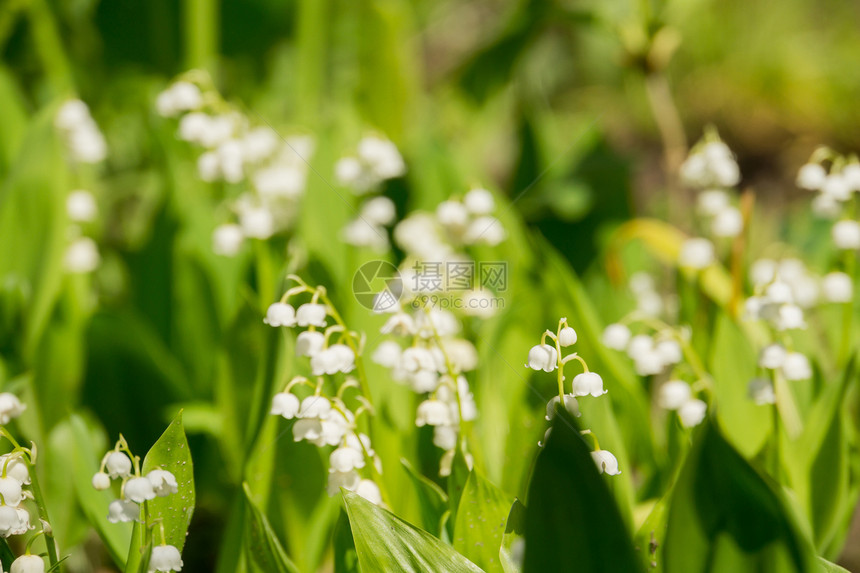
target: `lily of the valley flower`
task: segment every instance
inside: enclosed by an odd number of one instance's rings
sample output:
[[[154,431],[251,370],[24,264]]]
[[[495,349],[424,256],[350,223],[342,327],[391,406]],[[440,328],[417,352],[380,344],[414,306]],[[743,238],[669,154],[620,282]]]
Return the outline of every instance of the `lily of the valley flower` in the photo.
[[[607,450],[597,450],[591,452],[592,458],[597,466],[599,473],[605,473],[608,475],[617,475],[621,473],[618,466],[618,462],[615,456]]]
[[[184,564],[178,549],[171,545],[164,544],[154,546],[151,553],[149,563],[148,573],[152,573],[161,572],[165,573],[181,571]]]
[[[529,352],[527,368],[528,367],[534,370],[542,370],[546,372],[553,372],[557,367],[558,353],[555,347],[547,344],[541,344],[532,347]]]

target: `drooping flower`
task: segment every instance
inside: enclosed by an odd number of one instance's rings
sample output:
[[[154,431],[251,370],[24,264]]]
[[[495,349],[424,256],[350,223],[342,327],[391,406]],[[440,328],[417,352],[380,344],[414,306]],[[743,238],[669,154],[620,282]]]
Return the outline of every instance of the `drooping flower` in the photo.
[[[152,484],[146,477],[134,477],[125,482],[123,489],[125,497],[129,500],[136,503],[141,503],[155,498],[156,494]]]
[[[536,370],[542,370],[546,372],[552,372],[557,368],[558,354],[556,348],[547,344],[541,344],[532,347],[529,352],[527,367]]]
[[[105,462],[105,467],[111,479],[122,478],[129,476],[132,468],[132,462],[124,452],[114,451],[107,455]]]
[[[661,408],[672,410],[676,410],[690,399],[692,392],[690,386],[687,382],[680,380],[669,380],[660,387],[658,395],[658,403]]]
[[[322,304],[312,303],[307,303],[302,305],[297,309],[296,318],[299,326],[305,327],[310,326],[325,327],[326,323],[326,306]]]
[[[119,499],[111,502],[108,509],[108,521],[112,523],[129,522],[139,520],[140,510],[139,505],[132,501],[125,499]]]
[[[148,572],[153,573],[159,572],[168,573],[173,571],[180,572],[184,564],[179,551],[175,546],[164,544],[166,545],[157,545],[153,547],[150,557]]]
[[[272,304],[268,307],[266,316],[263,322],[270,326],[275,327],[285,326],[290,327],[296,325],[296,311],[291,305],[281,302],[277,302]]]
[[[618,462],[615,456],[607,450],[597,450],[591,452],[592,458],[597,466],[599,473],[605,473],[608,475],[617,475],[621,473],[618,467]]]
[[[437,426],[450,424],[451,420],[451,413],[449,407],[443,402],[439,400],[429,399],[421,403],[418,407],[416,417],[416,425],[420,427],[426,425]]]
[[[596,398],[608,392],[603,387],[603,381],[600,375],[594,372],[584,372],[574,377],[573,382],[573,395],[580,396],[590,395]]]
[[[627,346],[631,337],[630,329],[626,325],[615,323],[607,326],[603,331],[602,340],[603,344],[609,348],[617,350],[624,350]]]
[[[178,492],[178,483],[176,478],[172,472],[161,469],[156,469],[150,471],[145,477],[151,484],[156,496],[160,497],[164,497]]]
[[[576,397],[572,394],[566,394],[564,397],[564,405],[566,410],[574,417],[580,417],[581,415]],[[546,409],[546,420],[552,420],[555,416],[557,407],[560,402],[559,396],[555,396],[550,400],[548,401]]]
[[[705,416],[707,408],[707,404],[701,400],[695,399],[691,399],[682,404],[678,409],[678,415],[681,421],[682,425],[689,428],[697,425],[701,423]]]
[[[270,413],[274,415],[280,415],[286,419],[291,419],[297,417],[300,407],[300,402],[297,396],[288,392],[280,392],[273,397]]]
[[[45,573],[45,561],[38,555],[24,554],[15,559],[11,565],[9,573]]]

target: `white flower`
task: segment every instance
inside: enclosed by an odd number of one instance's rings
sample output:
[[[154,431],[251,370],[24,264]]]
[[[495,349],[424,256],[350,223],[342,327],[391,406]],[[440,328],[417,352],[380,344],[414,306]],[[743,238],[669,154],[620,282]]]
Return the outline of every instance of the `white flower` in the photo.
[[[9,573],[44,573],[46,569],[44,561],[39,555],[34,555],[26,554],[18,557],[11,565]]]
[[[20,529],[20,517],[16,508],[11,505],[0,505],[0,536],[7,538],[17,533],[14,533]]]
[[[452,200],[446,200],[439,204],[436,209],[436,218],[441,224],[447,227],[453,227],[460,228],[465,226],[469,220],[469,213],[465,206],[458,201]]]
[[[313,374],[318,376],[325,374],[334,374],[338,372],[349,373],[355,368],[355,354],[348,346],[341,344],[335,344],[326,349],[322,350],[311,357],[310,363]]]
[[[296,340],[296,352],[297,356],[311,357],[322,351],[325,341],[325,337],[323,333],[318,331],[308,331],[300,332]]]
[[[768,303],[777,304],[788,304],[794,302],[794,296],[791,288],[787,283],[777,280],[768,285],[764,292]]]
[[[462,303],[462,312],[467,315],[486,319],[495,315],[499,306],[496,298],[494,298],[490,292],[485,290],[467,290],[461,295]]]
[[[786,379],[791,381],[808,379],[812,377],[812,369],[808,359],[805,355],[797,352],[789,352],[786,355],[781,368]]]
[[[138,503],[153,499],[157,497],[152,484],[146,477],[133,477],[124,483],[123,488],[124,496],[131,501]]]
[[[344,439],[348,432],[354,425],[354,415],[351,411],[347,410],[343,413],[333,409],[321,418],[321,430],[319,438],[313,441],[317,446],[322,447],[328,445],[332,446],[340,444]]]
[[[379,488],[372,480],[362,479],[357,486],[354,492],[377,506],[382,504],[381,492]]]
[[[362,218],[357,218],[348,223],[341,231],[340,235],[342,240],[347,244],[358,247],[366,247],[381,252],[386,250],[389,245],[387,233],[384,228],[370,223]]]
[[[491,192],[485,189],[479,188],[475,188],[467,192],[463,199],[463,203],[468,211],[474,215],[486,215],[492,213],[495,208],[495,203],[494,198]]]
[[[411,389],[417,393],[426,393],[434,391],[439,385],[439,376],[436,371],[426,370],[420,370],[408,376]]]
[[[729,196],[725,191],[716,189],[702,191],[697,198],[697,209],[700,214],[706,216],[715,216],[729,206]]]
[[[617,350],[624,350],[631,338],[631,332],[627,326],[619,323],[615,323],[607,326],[604,330],[602,336],[602,341],[605,346]]]
[[[826,179],[821,189],[822,194],[832,197],[835,201],[845,201],[849,199],[852,191],[847,182],[840,174],[831,174]]]
[[[608,475],[617,475],[621,473],[618,467],[618,462],[615,456],[607,450],[597,450],[590,453],[597,467],[600,474],[605,473]]]
[[[157,497],[164,497],[178,492],[178,483],[173,473],[169,471],[160,469],[151,470],[146,476],[152,487]]]
[[[109,505],[108,521],[112,523],[129,522],[139,520],[140,510],[138,504],[129,500],[121,499],[112,501]]]
[[[26,405],[21,402],[14,394],[7,392],[2,392],[0,395],[0,425],[6,425],[13,419],[18,417],[26,409]]]
[[[124,452],[114,451],[107,455],[105,462],[105,467],[111,479],[122,478],[129,476],[132,468],[132,462]]]
[[[822,293],[825,300],[832,303],[845,303],[850,302],[853,298],[853,283],[851,278],[848,274],[841,272],[831,272],[823,277],[821,283]]]
[[[270,413],[274,415],[280,415],[287,419],[291,419],[297,416],[300,408],[300,403],[298,397],[291,393],[287,392],[279,392],[273,398]]]
[[[159,114],[165,117],[172,117],[181,112],[195,109],[201,105],[202,101],[202,95],[200,90],[196,85],[186,81],[178,81],[159,94],[156,99],[156,107]]]
[[[678,259],[680,266],[698,270],[704,269],[711,265],[715,259],[715,253],[713,244],[709,240],[702,238],[691,238],[684,241],[681,247]]]
[[[361,218],[372,224],[379,225],[389,225],[396,219],[396,209],[392,200],[386,197],[379,196],[368,200],[361,206]]]
[[[171,545],[156,545],[153,548],[150,556],[148,573],[162,572],[181,571],[184,564],[178,549]]]
[[[72,242],[67,248],[64,257],[64,266],[69,272],[76,273],[87,273],[91,272],[97,268],[100,262],[100,257],[96,243],[90,237],[80,237]]]
[[[802,166],[798,172],[796,183],[798,187],[808,190],[818,190],[822,188],[827,177],[826,170],[820,164],[814,163],[809,163]]]
[[[576,396],[581,396],[590,395],[596,397],[606,394],[608,390],[604,390],[602,377],[594,372],[584,372],[574,377],[573,382],[573,394]]]
[[[760,367],[767,369],[775,369],[779,368],[784,364],[787,354],[786,350],[782,345],[776,344],[771,344],[762,349],[758,362]]]
[[[266,316],[263,321],[266,324],[273,327],[278,327],[285,326],[290,327],[296,325],[296,311],[291,305],[281,302],[277,302],[272,304],[268,307]]]
[[[66,200],[66,210],[70,220],[76,222],[88,222],[92,221],[96,218],[98,210],[94,196],[89,191],[83,190],[75,190],[70,193]]]
[[[692,399],[687,401],[678,408],[678,415],[684,427],[693,427],[701,423],[705,416],[707,408],[707,404],[701,400],[696,399]]]
[[[308,396],[302,400],[300,409],[298,415],[301,418],[315,418],[319,419],[327,416],[331,410],[331,404],[327,397],[319,396]]]
[[[508,236],[501,222],[495,217],[485,215],[474,219],[468,226],[464,234],[463,239],[466,244],[483,244],[493,246],[500,244]]]
[[[773,385],[769,379],[758,377],[751,380],[748,386],[748,396],[758,405],[774,404],[776,400]]]
[[[427,313],[421,312],[416,313],[415,321],[419,336],[426,338],[432,338],[436,335],[443,337],[453,336],[459,333],[461,329],[461,325],[459,321],[453,313],[449,311],[436,308]]]
[[[677,410],[690,399],[692,391],[690,385],[686,382],[679,380],[670,380],[663,384],[660,388],[658,396],[658,403],[661,408],[672,410]]]
[[[330,472],[328,475],[327,492],[331,497],[339,493],[341,487],[349,491],[355,491],[359,484],[361,479],[359,475],[355,470],[344,472]]]
[[[318,440],[322,434],[322,421],[318,418],[305,418],[297,420],[293,426],[293,435],[296,442],[303,440],[311,441],[312,442]]]
[[[20,506],[15,510],[18,515],[18,527],[10,532],[13,535],[21,535],[25,534],[25,533],[30,530],[35,528],[30,525],[30,514],[24,507]]]
[[[394,334],[404,336],[414,334],[416,330],[414,318],[402,312],[397,312],[397,313],[388,318],[386,322],[380,330],[381,334]]]
[[[220,160],[218,156],[215,152],[205,152],[198,157],[197,166],[198,176],[205,182],[211,182],[216,181],[219,177],[221,172],[220,167]]]
[[[31,481],[28,464],[22,460],[20,455],[5,454],[0,457],[0,468],[5,468],[7,476],[15,479],[23,485],[29,485]]]
[[[99,490],[105,490],[109,488],[111,483],[110,477],[105,473],[100,471],[94,474],[92,480],[92,485],[94,489]]]
[[[635,360],[647,355],[654,354],[655,350],[654,340],[648,334],[638,334],[629,339],[626,349],[629,356]]]
[[[304,327],[311,326],[324,327],[326,324],[326,305],[315,303],[307,303],[302,305],[298,308],[296,316],[298,325]]]
[[[275,230],[275,225],[273,216],[270,210],[264,207],[248,207],[243,209],[239,213],[239,224],[244,235],[248,237],[263,240],[267,239],[273,235]]]
[[[455,426],[435,426],[434,429],[433,444],[440,449],[451,450],[455,448],[458,436],[458,432]]]
[[[432,353],[427,349],[419,347],[408,347],[401,354],[399,367],[407,372],[414,373],[420,370],[436,370],[436,363]]]
[[[756,260],[750,267],[750,277],[754,285],[759,286],[764,286],[775,280],[778,266],[775,260],[765,258]]]
[[[278,146],[279,140],[278,134],[272,129],[266,126],[261,126],[248,131],[242,138],[241,142],[242,148],[242,154],[248,162],[255,163],[260,161],[272,155]]]
[[[437,426],[450,424],[451,420],[450,409],[445,403],[439,400],[429,399],[421,403],[418,407],[416,415],[416,425],[420,427],[426,425]]]
[[[292,165],[274,165],[257,170],[253,177],[253,184],[260,196],[268,198],[282,198],[293,199],[299,197],[305,189],[306,179],[305,171],[298,166]]]
[[[335,177],[340,184],[346,186],[352,186],[358,182],[362,175],[362,166],[360,161],[354,157],[345,157],[338,160],[335,165]]]
[[[664,366],[681,362],[683,355],[680,344],[675,340],[668,339],[670,340],[662,340],[657,343],[654,349]]]
[[[546,372],[552,372],[557,368],[558,354],[556,348],[547,344],[541,344],[533,347],[529,351],[527,367],[536,370],[542,370]]]
[[[378,178],[384,180],[402,176],[406,169],[403,160],[396,146],[390,141],[374,136],[368,136],[361,139],[357,147],[357,153],[360,159],[369,165]]]
[[[57,128],[70,131],[76,129],[92,120],[88,106],[82,101],[78,99],[72,99],[63,103],[59,109],[55,118],[54,123]]]
[[[660,374],[663,370],[665,365],[660,355],[655,351],[651,351],[646,353],[642,353],[634,357],[634,368],[637,374],[641,376],[646,376]]]
[[[237,255],[244,240],[244,235],[240,226],[235,224],[224,224],[215,228],[212,237],[213,252],[217,255],[231,257]]]
[[[330,468],[329,472],[347,472],[356,469],[364,468],[365,462],[363,452],[347,446],[343,446],[332,451],[329,458]]]
[[[812,212],[819,217],[827,219],[835,219],[841,214],[842,208],[841,204],[831,196],[823,194],[818,194],[813,199],[811,203]]]
[[[565,347],[571,346],[576,343],[577,339],[577,334],[573,328],[568,326],[569,327],[562,328],[558,335],[558,339],[560,346]]]
[[[446,339],[441,343],[444,350],[455,369],[462,372],[474,370],[477,367],[479,359],[477,350],[474,345],[469,340],[461,339]],[[444,356],[441,364],[444,368]]]
[[[792,304],[784,304],[780,306],[778,313],[778,318],[776,322],[776,326],[778,330],[802,329],[806,328],[803,311],[799,306]]]
[[[565,394],[564,401],[565,408],[572,416],[577,417],[581,416],[577,400],[573,394]],[[556,410],[560,400],[558,396],[555,396],[547,403],[545,420],[552,420],[556,414]]]
[[[372,447],[370,439],[366,434],[361,433],[356,436],[355,433],[350,433],[345,436],[346,445],[355,450],[364,453],[368,456],[373,457],[375,453]]]
[[[714,235],[718,237],[734,237],[740,234],[743,229],[743,218],[740,210],[734,207],[726,207],[715,216],[711,224],[711,230]]]
[[[393,368],[398,365],[402,351],[400,345],[394,341],[389,340],[387,341],[383,341],[376,349],[370,358],[376,363],[387,368]]]
[[[803,308],[811,308],[818,302],[820,291],[820,287],[818,281],[811,276],[806,274],[794,280],[791,286],[794,299],[797,304]]]
[[[850,250],[860,249],[860,223],[853,220],[843,220],[836,223],[832,229],[832,237],[835,244],[839,249]]]

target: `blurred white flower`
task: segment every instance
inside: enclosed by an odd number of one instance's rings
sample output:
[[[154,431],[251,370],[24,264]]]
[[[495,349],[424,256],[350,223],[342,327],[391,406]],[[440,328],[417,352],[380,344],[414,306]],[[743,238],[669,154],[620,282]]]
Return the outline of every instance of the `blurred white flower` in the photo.
[[[474,188],[467,192],[463,199],[463,204],[470,213],[474,215],[487,215],[493,212],[495,208],[495,201],[491,192],[482,188]]]
[[[702,238],[689,238],[682,244],[678,261],[680,266],[700,270],[706,268],[714,262],[715,258],[715,253],[713,244],[709,240]]]
[[[779,344],[771,344],[762,349],[758,362],[760,367],[767,369],[775,369],[779,368],[784,364],[787,354],[787,352],[783,346]]]
[[[711,230],[714,235],[718,237],[734,237],[739,235],[743,229],[743,218],[740,210],[734,207],[726,207],[717,213],[714,217],[711,224]]]
[[[396,217],[396,209],[393,201],[389,198],[380,196],[372,198],[363,203],[360,213],[362,219],[372,224],[383,226],[393,223]]]
[[[426,425],[434,426],[447,425],[451,424],[451,419],[450,410],[447,404],[439,400],[429,399],[421,403],[418,407],[416,415],[416,425],[420,427]]]
[[[683,426],[688,427],[693,427],[701,423],[705,416],[707,408],[707,404],[701,400],[695,399],[691,399],[682,404],[678,409],[678,415]]]
[[[344,473],[355,469],[359,469],[365,467],[365,462],[363,452],[347,446],[342,446],[332,451],[329,457],[330,472],[339,472]]]
[[[839,249],[850,250],[860,249],[860,223],[853,220],[842,220],[833,225],[832,232],[832,237],[835,244]]]
[[[359,474],[356,471],[353,470],[345,472],[330,472],[328,476],[327,491],[331,497],[340,493],[340,488],[343,488],[349,491],[355,491],[359,484],[361,479]]]
[[[676,410],[679,408],[691,398],[692,393],[690,385],[686,382],[681,380],[669,380],[660,387],[658,395],[658,403],[661,408],[672,410]]]
[[[782,365],[782,371],[785,378],[791,381],[808,379],[812,377],[812,369],[808,359],[805,355],[797,352],[789,352],[786,355]]]
[[[355,493],[367,500],[376,505],[382,505],[382,500],[381,493],[379,487],[372,480],[366,479],[361,479],[355,489]]]
[[[831,272],[823,277],[821,283],[822,293],[825,300],[832,303],[845,303],[850,302],[853,298],[853,282],[850,276],[843,272]]]
[[[99,265],[101,260],[96,243],[90,237],[79,237],[72,242],[67,248],[64,257],[64,265],[67,271],[78,274],[88,273],[94,271]]]
[[[83,190],[74,190],[68,196],[66,202],[66,209],[69,219],[74,222],[89,222],[94,221],[98,213],[97,205],[94,197],[89,191]]]
[[[334,374],[338,372],[347,373],[351,372],[355,367],[355,355],[352,349],[343,344],[336,344],[322,350],[311,357],[310,363],[312,371],[315,376],[326,374]]]
[[[827,177],[827,173],[822,165],[815,163],[807,163],[801,167],[797,175],[796,184],[800,188],[808,190],[819,190],[823,187]]]
[[[772,382],[766,378],[758,377],[752,379],[748,386],[748,396],[758,405],[774,404],[776,400]]]
[[[212,237],[213,251],[216,255],[231,257],[237,255],[244,240],[244,235],[240,226],[235,224],[222,224],[215,228]]]
[[[184,112],[196,109],[202,104],[202,94],[198,86],[192,83],[185,81],[177,81],[159,94],[156,99],[156,107],[159,114],[165,117],[172,117]]]
[[[94,474],[91,482],[94,489],[99,490],[105,490],[109,488],[111,483],[110,477],[105,473],[100,471]]]
[[[716,215],[728,207],[730,202],[728,193],[723,190],[717,189],[711,189],[700,192],[697,197],[696,207],[698,212],[702,215],[711,217]]]
[[[375,363],[388,368],[393,368],[399,364],[402,349],[398,343],[391,340],[381,342],[372,355],[371,358]]]
[[[604,330],[602,336],[602,341],[605,346],[617,350],[624,350],[627,346],[631,337],[631,333],[628,327],[624,324],[614,323],[607,326]]]
[[[309,331],[311,330],[299,333],[296,340],[296,352],[297,356],[312,357],[322,350],[325,340],[324,334],[318,331]]]
[[[132,501],[124,499],[120,499],[110,502],[108,509],[108,522],[115,523],[136,521],[139,519],[140,511],[139,505]]]
[[[21,402],[16,395],[8,392],[2,392],[0,395],[0,425],[6,425],[13,419],[21,415],[26,408],[26,405]]]

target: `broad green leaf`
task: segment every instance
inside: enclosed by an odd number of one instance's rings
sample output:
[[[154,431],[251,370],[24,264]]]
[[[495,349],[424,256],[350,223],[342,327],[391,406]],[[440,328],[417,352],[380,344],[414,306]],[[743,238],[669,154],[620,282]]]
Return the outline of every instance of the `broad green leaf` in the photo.
[[[343,490],[343,497],[346,507],[361,570],[365,572],[394,571],[405,573],[476,573],[482,571],[479,567],[434,536],[400,519],[388,511],[380,508],[356,494]]]
[[[453,525],[456,521],[456,515],[459,508],[460,499],[465,487],[471,471],[464,455],[461,447],[457,446],[452,463],[451,472],[448,477],[447,490],[450,514],[449,524]]]
[[[521,569],[524,546],[524,542],[526,513],[526,507],[516,498],[506,518],[506,523],[499,555],[502,568],[505,573],[520,573]]]
[[[819,573],[849,573],[848,570],[821,557],[817,557],[817,567],[816,571]]]
[[[675,486],[670,499],[662,560],[665,573],[700,571],[704,573],[730,570],[734,572],[807,571],[811,569],[812,556],[810,544],[802,535],[787,504],[776,490],[732,448],[712,421],[707,420],[694,436],[694,444]]]
[[[182,421],[181,410],[165,431],[148,452],[143,460],[142,471],[144,475],[155,469],[162,469],[172,472],[178,482],[178,492],[165,497],[158,497],[145,503],[144,516],[148,515],[150,524],[159,522],[164,525],[165,543],[175,546],[181,551],[184,546],[188,529],[195,506],[195,489],[193,477],[193,465]],[[135,524],[126,566],[126,573],[137,570],[145,554],[141,551],[143,538],[146,533],[139,524]],[[156,526],[153,530],[151,538],[155,544],[162,542],[160,528]],[[146,536],[147,544],[151,537]]]
[[[333,538],[334,568],[337,573],[360,573],[358,558],[351,530],[349,523],[349,519],[345,511],[340,511],[335,527]]]
[[[453,544],[457,550],[486,571],[491,573],[503,570],[498,558],[507,517],[510,511],[512,500],[497,487],[479,475],[476,471],[472,471],[469,476],[459,504],[454,527]]]
[[[110,491],[97,491],[92,486],[92,477],[99,469],[101,452],[96,452],[93,448],[93,438],[86,422],[76,413],[69,418],[74,440],[73,461],[70,478],[73,482],[76,496],[81,509],[104,543],[111,557],[119,568],[124,568],[132,533],[132,525],[128,523],[109,523],[107,519],[109,503],[117,496]]]
[[[275,535],[267,518],[254,503],[248,485],[244,482],[243,487],[248,513],[246,520],[245,538],[246,548],[249,558],[263,571],[269,573],[297,573],[298,569],[287,556],[281,544]]]
[[[448,508],[448,496],[438,485],[426,477],[418,473],[405,458],[401,458],[401,463],[413,484],[421,515],[423,528],[428,531],[441,533],[440,529],[443,517]]]
[[[525,534],[526,542],[524,572],[569,571],[578,570],[596,573],[636,572],[642,570],[631,542],[631,538],[609,488],[615,476],[600,475],[591,454],[572,417],[559,409],[555,417],[551,432],[543,451],[538,455],[528,491]],[[621,471],[631,471],[623,466]]]

